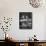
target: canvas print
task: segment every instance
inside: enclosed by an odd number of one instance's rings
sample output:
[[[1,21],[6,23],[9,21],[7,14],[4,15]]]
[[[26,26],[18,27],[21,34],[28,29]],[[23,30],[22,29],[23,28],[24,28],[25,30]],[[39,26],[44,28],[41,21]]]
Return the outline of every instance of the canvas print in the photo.
[[[19,28],[22,29],[32,29],[32,12],[19,12]]]

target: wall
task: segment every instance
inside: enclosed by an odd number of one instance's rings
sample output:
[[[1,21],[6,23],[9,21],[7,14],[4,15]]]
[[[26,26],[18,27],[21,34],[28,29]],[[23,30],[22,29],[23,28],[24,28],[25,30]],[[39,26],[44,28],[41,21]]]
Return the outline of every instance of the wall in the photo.
[[[38,8],[35,8],[31,7],[28,0],[0,0],[0,18],[5,16],[8,17],[13,17],[13,20],[12,25],[10,31],[7,32],[11,34],[9,35],[11,35],[18,40],[26,40],[30,38],[28,37],[32,37],[35,33],[37,35],[37,39],[42,40],[46,39],[45,34],[46,36],[45,30],[46,30],[45,26],[46,28],[45,23],[46,25],[45,20],[46,22],[45,18],[46,14],[45,11],[46,13],[46,8],[42,7]],[[32,25],[33,23],[33,28],[30,30],[20,30],[19,27],[19,12],[32,12],[33,14],[32,16],[33,18],[32,22],[33,21]],[[2,35],[2,32],[4,34],[1,30],[0,32],[0,36],[1,35]],[[1,36],[0,37],[0,39],[5,39]]]

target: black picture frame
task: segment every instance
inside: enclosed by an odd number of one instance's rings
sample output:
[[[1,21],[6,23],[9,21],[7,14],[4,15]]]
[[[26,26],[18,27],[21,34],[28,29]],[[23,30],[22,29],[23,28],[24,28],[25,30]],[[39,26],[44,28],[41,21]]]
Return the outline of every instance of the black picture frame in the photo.
[[[19,29],[32,29],[32,12],[19,12]]]

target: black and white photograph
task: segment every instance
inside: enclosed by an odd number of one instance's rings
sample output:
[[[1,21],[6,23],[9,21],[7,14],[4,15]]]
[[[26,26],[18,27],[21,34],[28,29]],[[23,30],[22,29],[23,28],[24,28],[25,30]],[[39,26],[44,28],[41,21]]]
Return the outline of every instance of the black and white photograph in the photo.
[[[19,28],[22,29],[32,29],[32,12],[19,12]]]

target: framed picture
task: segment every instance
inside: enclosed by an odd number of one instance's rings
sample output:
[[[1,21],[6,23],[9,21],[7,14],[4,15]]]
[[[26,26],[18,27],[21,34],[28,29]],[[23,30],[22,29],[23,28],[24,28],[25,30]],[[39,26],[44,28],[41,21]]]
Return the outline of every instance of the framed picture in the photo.
[[[19,12],[19,28],[22,29],[32,29],[32,12]]]

